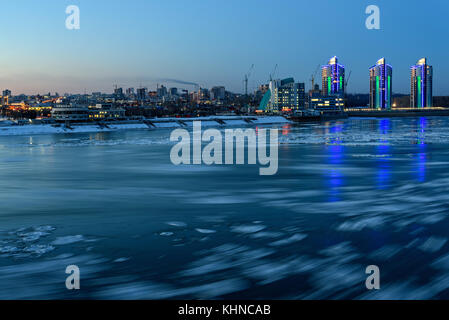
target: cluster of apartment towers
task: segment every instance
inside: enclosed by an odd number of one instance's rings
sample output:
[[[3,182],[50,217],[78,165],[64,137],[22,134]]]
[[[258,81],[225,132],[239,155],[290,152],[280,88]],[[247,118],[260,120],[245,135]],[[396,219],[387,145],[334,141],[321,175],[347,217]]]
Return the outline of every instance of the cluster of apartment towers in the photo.
[[[317,84],[309,94],[309,108],[325,110],[343,109],[344,105],[344,99],[346,83],[345,80],[345,67],[338,63],[338,59],[335,55],[329,61],[327,65],[322,66],[322,87],[321,92]],[[280,111],[288,109],[301,109],[301,105],[305,102],[303,83],[294,83],[293,78],[282,80],[278,80],[270,81],[269,90],[269,96],[266,97],[266,110],[273,111]],[[382,58],[373,66],[369,69],[370,75],[370,107],[374,109],[387,110],[392,108],[392,66],[386,63],[386,59]],[[421,58],[416,65],[411,67],[411,85],[410,108],[425,108],[433,106],[432,83],[433,79],[433,67],[427,64],[427,58]]]

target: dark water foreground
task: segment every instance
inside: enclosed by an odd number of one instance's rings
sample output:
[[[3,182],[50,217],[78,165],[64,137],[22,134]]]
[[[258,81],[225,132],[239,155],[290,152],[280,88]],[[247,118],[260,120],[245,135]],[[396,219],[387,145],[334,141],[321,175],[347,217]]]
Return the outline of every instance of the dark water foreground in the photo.
[[[169,159],[169,130],[92,134],[21,137],[0,137],[0,299],[42,299],[65,298],[121,299],[244,298],[320,299],[333,298],[384,299],[449,298],[449,118],[352,119],[326,123],[281,127],[280,166],[277,176],[258,176],[258,166],[173,166]],[[381,291],[369,292],[365,287],[365,267],[375,264],[381,269]],[[73,263],[81,269],[81,291],[73,292],[65,288],[65,268]]]

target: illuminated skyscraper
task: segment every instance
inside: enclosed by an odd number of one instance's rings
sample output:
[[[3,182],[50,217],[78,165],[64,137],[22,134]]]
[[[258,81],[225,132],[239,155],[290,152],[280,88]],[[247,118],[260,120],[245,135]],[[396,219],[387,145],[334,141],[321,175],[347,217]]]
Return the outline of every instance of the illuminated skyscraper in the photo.
[[[339,95],[343,98],[345,91],[345,67],[338,63],[338,59],[335,55],[334,57],[330,59],[327,65],[322,66],[322,95],[325,96],[335,95]]]
[[[413,108],[418,108],[433,107],[433,67],[427,64],[427,59],[422,57],[417,63],[417,64],[411,67],[411,87],[410,106]]]
[[[383,58],[377,61],[376,65],[370,68],[370,107],[377,109],[391,109],[392,101],[392,67],[386,63],[385,58]]]

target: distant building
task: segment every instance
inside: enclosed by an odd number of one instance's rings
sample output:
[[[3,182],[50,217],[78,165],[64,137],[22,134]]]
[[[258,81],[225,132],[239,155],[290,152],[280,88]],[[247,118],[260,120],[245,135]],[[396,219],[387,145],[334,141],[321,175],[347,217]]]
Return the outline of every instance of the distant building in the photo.
[[[318,100],[311,101],[313,99],[324,97],[323,96],[318,84],[314,84],[314,86],[308,93],[308,97],[306,105],[307,110],[308,109],[312,109],[316,107],[316,104],[312,103],[318,101]]]
[[[147,93],[147,89],[145,88],[138,88],[137,91],[137,99],[140,101],[146,100]]]
[[[370,107],[377,109],[391,109],[392,103],[392,67],[386,63],[385,58],[381,58],[383,59],[378,60],[375,66],[374,66],[369,69],[370,73]]]
[[[200,88],[198,92],[198,98],[196,98],[200,101],[204,101],[208,100],[209,96],[209,90],[205,88]]]
[[[226,91],[224,86],[215,86],[217,87],[213,87],[210,91],[210,99],[212,100],[221,101],[225,100]]]
[[[411,67],[411,85],[410,106],[413,108],[418,108],[433,107],[433,67],[427,64],[427,59],[422,57],[417,63],[417,64]]]
[[[288,111],[295,111],[300,110],[305,108],[305,87],[304,83],[295,83],[294,78],[288,78],[283,80],[272,80],[269,85],[270,99],[268,105],[266,109],[271,112]]]
[[[114,97],[117,99],[123,99],[124,95],[123,94],[123,88],[115,88],[114,91]]]
[[[269,84],[263,84],[259,86],[258,91],[259,91],[263,94],[265,94],[269,89]]]
[[[309,99],[313,97],[321,96],[321,91],[318,84],[315,84],[313,88],[310,90],[309,91]]]
[[[197,102],[198,98],[198,92],[190,92],[189,95],[189,100],[193,102]]]
[[[129,96],[133,96],[135,93],[135,89],[133,88],[129,88],[127,89],[126,90],[126,94],[129,98]]]
[[[169,91],[169,95],[172,96],[177,96],[178,94],[178,89],[176,88],[170,88]]]
[[[338,59],[335,55],[334,57],[330,59],[327,65],[322,66],[322,96],[339,95],[344,98],[345,90],[345,67],[338,63]]]
[[[157,88],[157,94],[159,98],[162,98],[166,96],[168,92],[166,87],[163,84],[162,86]]]
[[[268,101],[265,96],[266,94],[269,90],[269,84],[263,84],[259,86],[257,90],[255,90],[254,95],[256,100],[261,100],[259,101],[264,102],[263,106],[266,107],[266,102],[267,104],[269,100],[269,98],[268,97]],[[259,107],[259,111],[263,111],[260,106]],[[264,99],[267,101],[267,102],[264,101]]]
[[[9,90],[7,89],[3,91],[2,96],[2,105],[7,105],[9,104],[9,100],[12,94],[13,93]]]
[[[181,95],[182,98],[186,100],[189,100],[189,91],[185,89],[183,89]]]

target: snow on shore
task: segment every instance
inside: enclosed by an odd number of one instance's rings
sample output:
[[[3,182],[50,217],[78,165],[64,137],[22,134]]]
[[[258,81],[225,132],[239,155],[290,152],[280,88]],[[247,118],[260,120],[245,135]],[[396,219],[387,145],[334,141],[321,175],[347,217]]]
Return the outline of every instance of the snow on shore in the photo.
[[[124,130],[136,130],[166,128],[180,128],[185,127],[189,128],[193,126],[193,121],[201,121],[203,127],[211,127],[215,126],[219,127],[234,126],[260,125],[267,124],[285,124],[291,122],[282,116],[247,116],[243,117],[219,116],[208,116],[210,117],[188,118],[164,118],[148,119],[147,123],[139,122],[117,123],[111,123],[106,126],[101,126],[93,124],[73,124],[69,129],[63,125],[57,126],[49,124],[44,124],[16,125],[12,125],[0,122],[0,136],[32,135],[49,134],[84,133],[97,132],[108,132]]]

